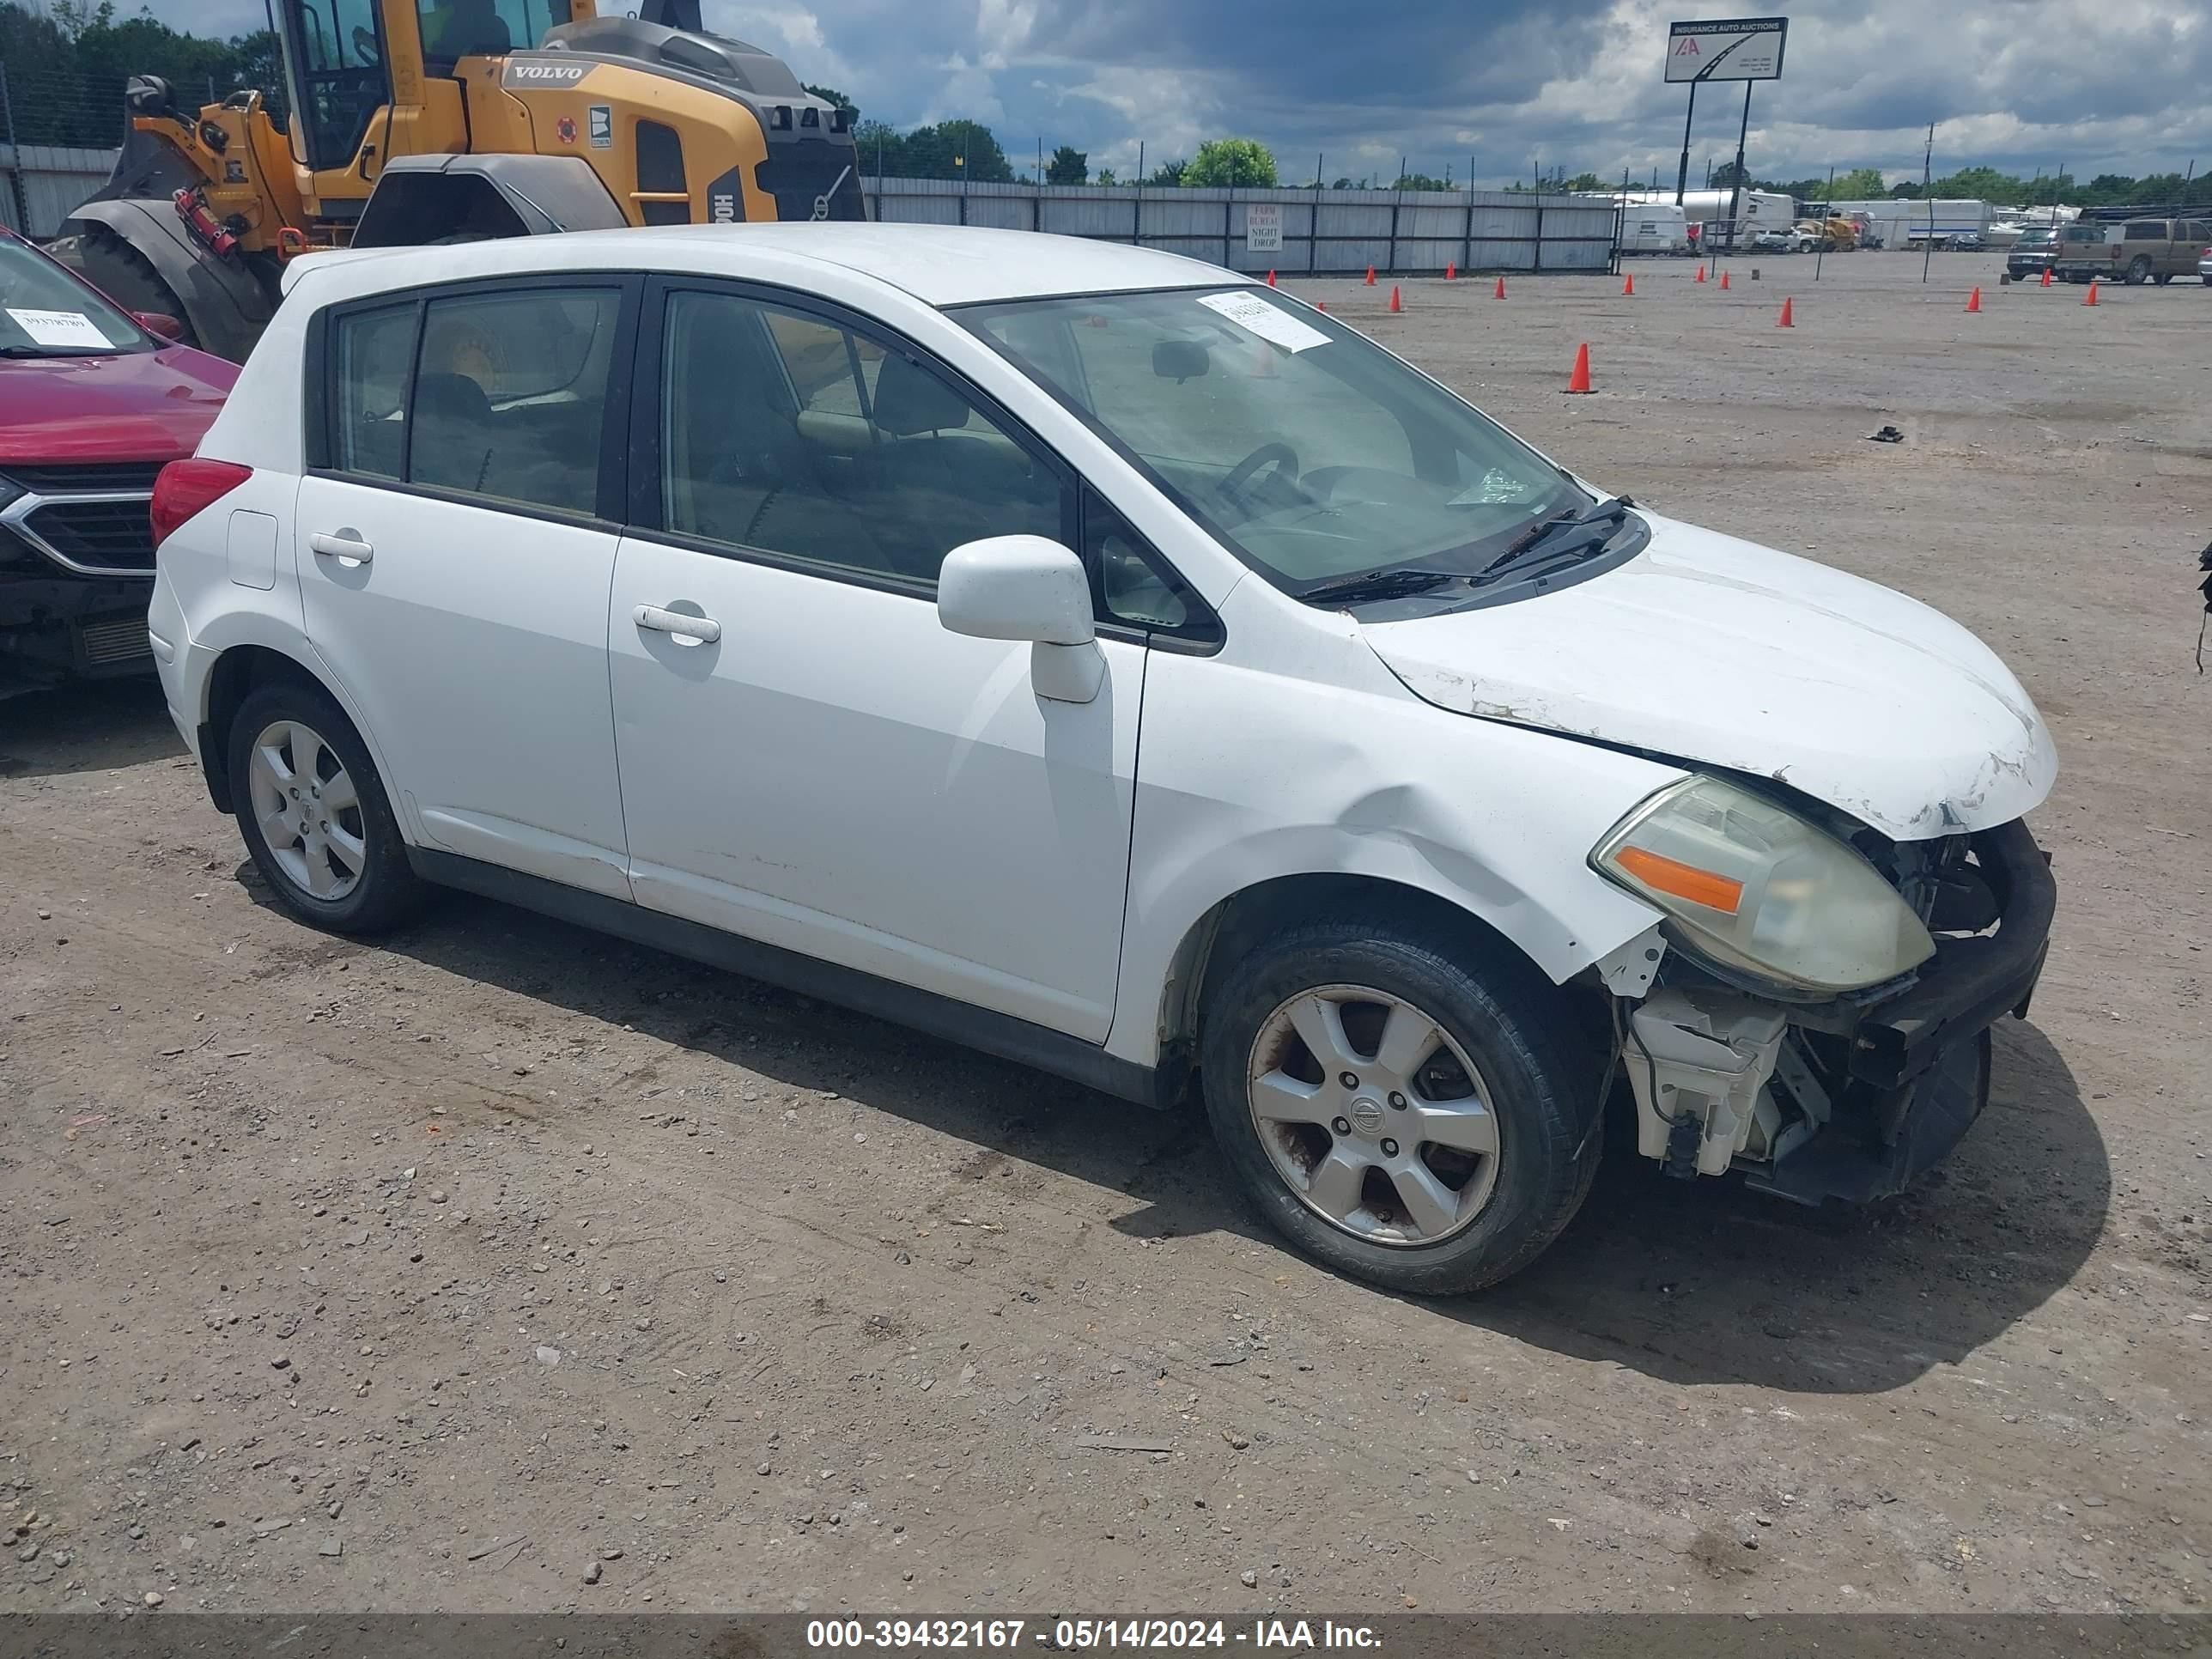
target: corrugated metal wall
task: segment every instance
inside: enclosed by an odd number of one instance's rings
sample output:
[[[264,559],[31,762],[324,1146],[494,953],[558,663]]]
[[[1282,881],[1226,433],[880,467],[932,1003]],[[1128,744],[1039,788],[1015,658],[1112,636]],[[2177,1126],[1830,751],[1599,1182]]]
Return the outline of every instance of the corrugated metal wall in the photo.
[[[0,143],[0,221],[28,237],[46,238],[58,234],[64,220],[108,179],[119,151],[26,144],[18,147]]]
[[[1139,243],[1242,270],[1332,273],[1441,271],[1449,263],[1467,270],[1604,270],[1614,268],[1620,214],[1612,204],[1516,192],[1397,192],[1355,190],[1244,190],[1120,186],[1061,186],[901,179],[862,179],[871,216],[878,221],[993,226]],[[1246,243],[1246,209],[1257,203],[1279,205],[1283,247],[1254,252]]]

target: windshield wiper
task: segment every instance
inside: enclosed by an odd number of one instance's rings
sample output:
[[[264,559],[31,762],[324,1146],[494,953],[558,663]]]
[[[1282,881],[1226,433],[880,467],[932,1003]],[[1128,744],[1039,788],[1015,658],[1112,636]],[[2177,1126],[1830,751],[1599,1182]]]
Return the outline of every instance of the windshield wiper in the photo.
[[[1540,521],[1523,532],[1499,555],[1477,574],[1477,579],[1492,576],[1553,539],[1561,532],[1576,529],[1591,529],[1606,524],[1617,526],[1634,504],[1632,497],[1616,496],[1603,501],[1579,514],[1568,510]],[[1598,544],[1611,538],[1613,532],[1610,528]],[[1551,550],[1558,553],[1567,550],[1562,547]]]
[[[0,345],[0,358],[21,359],[76,358],[114,355],[116,348],[56,348],[31,345]]]
[[[1456,574],[1431,569],[1402,568],[1372,571],[1338,579],[1301,592],[1297,597],[1305,602],[1353,603],[1417,594],[1463,578]]]

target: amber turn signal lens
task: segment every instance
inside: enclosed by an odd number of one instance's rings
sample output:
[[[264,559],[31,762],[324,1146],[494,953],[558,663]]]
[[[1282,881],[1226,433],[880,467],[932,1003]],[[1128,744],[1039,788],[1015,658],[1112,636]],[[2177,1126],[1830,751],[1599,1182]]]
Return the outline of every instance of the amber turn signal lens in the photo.
[[[1618,866],[1649,886],[1684,900],[1733,915],[1739,910],[1744,890],[1742,883],[1632,846],[1626,846],[1613,855]]]

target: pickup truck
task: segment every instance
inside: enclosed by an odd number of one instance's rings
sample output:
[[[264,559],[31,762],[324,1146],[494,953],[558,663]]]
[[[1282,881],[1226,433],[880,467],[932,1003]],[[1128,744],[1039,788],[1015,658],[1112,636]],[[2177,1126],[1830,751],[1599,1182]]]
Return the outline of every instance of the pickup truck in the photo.
[[[2082,283],[2096,276],[2136,285],[2151,279],[2163,285],[2177,276],[2195,274],[2200,258],[2212,241],[2212,228],[2205,221],[2153,219],[2093,227],[2071,226],[2051,265],[2057,277]],[[2075,240],[2075,233],[2084,228],[2102,228],[2102,240]]]

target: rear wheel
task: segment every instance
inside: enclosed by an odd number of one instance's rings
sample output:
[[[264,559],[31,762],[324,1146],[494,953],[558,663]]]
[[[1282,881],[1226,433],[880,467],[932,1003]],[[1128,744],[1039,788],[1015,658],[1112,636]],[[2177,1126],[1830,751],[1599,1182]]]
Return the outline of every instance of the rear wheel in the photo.
[[[2126,267],[2124,280],[2128,285],[2141,285],[2151,274],[2151,263],[2148,256],[2139,256]]]
[[[263,685],[246,696],[229,733],[229,771],[241,834],[258,867],[286,908],[311,926],[348,935],[378,933],[410,917],[419,907],[426,890],[407,863],[402,836],[365,745],[341,709],[321,687],[289,679]]]
[[[1203,1093],[1218,1142],[1260,1216],[1329,1267],[1397,1291],[1430,1294],[1468,1293],[1498,1281],[1526,1265],[1557,1236],[1582,1202],[1598,1158],[1596,1073],[1559,995],[1523,965],[1438,930],[1334,920],[1305,924],[1267,943],[1227,971],[1209,998],[1203,1037]]]
[[[169,315],[179,324],[179,331],[172,337],[179,343],[197,348],[200,344],[183,301],[139,251],[105,225],[91,224],[81,234],[50,243],[47,250],[63,264],[77,271],[125,310]]]
[[[2156,284],[2162,286],[2169,284],[2172,278],[2172,273],[2167,272],[2162,272],[2156,275],[2154,280]]]

